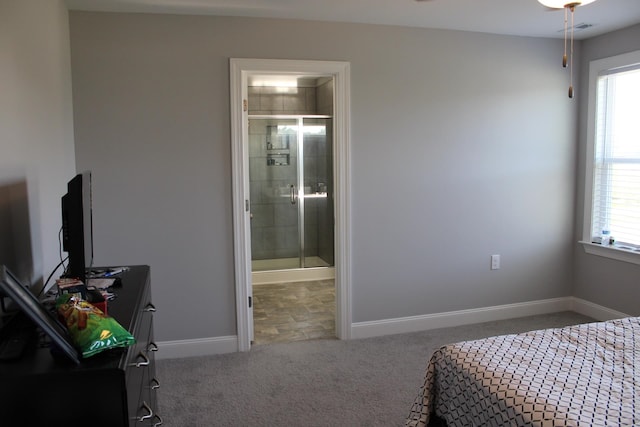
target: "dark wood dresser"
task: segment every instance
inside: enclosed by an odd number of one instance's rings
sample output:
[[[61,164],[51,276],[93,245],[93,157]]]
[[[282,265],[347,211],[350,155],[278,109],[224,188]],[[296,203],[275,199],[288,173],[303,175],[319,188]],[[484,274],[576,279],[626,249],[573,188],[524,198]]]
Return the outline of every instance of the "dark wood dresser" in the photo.
[[[153,340],[153,315],[155,308],[151,301],[150,271],[148,266],[133,266],[121,274],[122,286],[113,288],[117,298],[108,302],[108,315],[113,317],[136,338],[136,344],[126,349],[113,349],[83,360],[79,366],[68,361],[61,355],[54,355],[49,348],[42,345],[42,338],[30,346],[20,360],[0,362],[0,426],[102,426],[106,427],[133,426],[160,426],[163,420],[158,413],[156,394],[159,383],[155,376],[154,353],[158,348]]]

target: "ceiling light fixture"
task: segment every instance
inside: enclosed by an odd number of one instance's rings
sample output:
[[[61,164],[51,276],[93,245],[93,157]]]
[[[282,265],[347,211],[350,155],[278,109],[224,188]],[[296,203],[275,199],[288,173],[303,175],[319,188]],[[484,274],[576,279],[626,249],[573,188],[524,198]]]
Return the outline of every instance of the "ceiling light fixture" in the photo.
[[[574,12],[576,7],[586,5],[597,0],[576,0],[567,2],[567,0],[539,0],[537,1],[548,8],[557,9],[564,9],[565,13],[564,24],[564,51],[562,65],[566,68],[569,64],[570,78],[570,82],[568,94],[569,98],[573,98],[574,93],[573,86],[573,65],[574,31]],[[567,44],[568,22],[568,14],[571,13],[571,24],[570,47],[569,59],[567,56]]]

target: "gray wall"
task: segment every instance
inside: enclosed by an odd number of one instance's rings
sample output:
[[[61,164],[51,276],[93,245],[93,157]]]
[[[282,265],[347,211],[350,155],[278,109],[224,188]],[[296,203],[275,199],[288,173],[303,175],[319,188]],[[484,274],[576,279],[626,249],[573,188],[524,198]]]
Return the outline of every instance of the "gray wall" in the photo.
[[[235,335],[229,95],[229,57],[335,60],[351,62],[352,163],[353,321],[360,322],[566,296],[571,294],[572,277],[577,104],[566,99],[568,74],[558,65],[563,42],[554,40],[384,26],[220,17],[71,12],[70,19],[77,167],[94,171],[96,261],[105,264],[150,263],[155,301],[159,308],[156,327],[158,341]],[[490,254],[502,254],[502,270],[489,271]]]
[[[39,285],[59,262],[58,232],[61,226],[60,198],[66,191],[66,184],[75,172],[71,92],[71,76],[68,15],[64,2],[59,0],[0,1],[0,240],[0,264],[8,264],[23,280]]]
[[[640,308],[637,303],[640,298],[640,266],[584,253],[583,249],[579,244],[575,244],[575,280],[574,295],[604,306],[632,315],[640,315]],[[578,186],[576,196],[576,217],[575,242],[582,238],[586,157],[585,148],[587,135],[588,73],[590,61],[613,56],[633,51],[640,50],[640,24],[632,27],[587,40],[583,44],[582,59],[579,66],[584,70],[581,80],[581,90],[584,95],[580,99],[579,131],[578,180]]]

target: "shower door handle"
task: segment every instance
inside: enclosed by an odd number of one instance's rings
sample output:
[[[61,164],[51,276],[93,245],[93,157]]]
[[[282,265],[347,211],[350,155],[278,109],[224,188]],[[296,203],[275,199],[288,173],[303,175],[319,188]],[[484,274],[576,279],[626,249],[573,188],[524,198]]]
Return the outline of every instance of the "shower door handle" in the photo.
[[[290,201],[292,205],[295,205],[296,203],[295,187],[294,185],[290,185]]]

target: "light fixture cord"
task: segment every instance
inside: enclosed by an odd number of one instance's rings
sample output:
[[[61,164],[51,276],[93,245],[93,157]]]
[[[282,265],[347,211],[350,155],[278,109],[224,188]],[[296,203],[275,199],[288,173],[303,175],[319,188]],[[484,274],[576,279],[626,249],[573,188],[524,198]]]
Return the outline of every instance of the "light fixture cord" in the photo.
[[[567,42],[568,20],[568,12],[569,6],[568,6],[564,8],[565,15],[564,20],[564,52],[563,56],[562,65],[565,69],[567,66]]]
[[[570,83],[569,90],[568,94],[569,98],[573,98],[573,64],[574,42],[574,16],[575,6],[571,6],[571,35],[570,58],[570,64],[569,68],[570,76]]]

